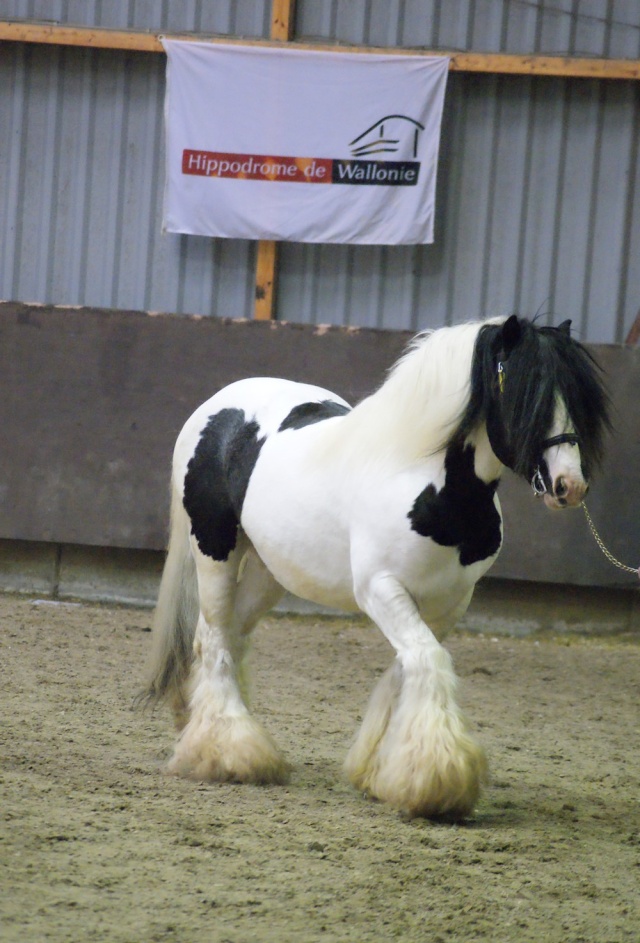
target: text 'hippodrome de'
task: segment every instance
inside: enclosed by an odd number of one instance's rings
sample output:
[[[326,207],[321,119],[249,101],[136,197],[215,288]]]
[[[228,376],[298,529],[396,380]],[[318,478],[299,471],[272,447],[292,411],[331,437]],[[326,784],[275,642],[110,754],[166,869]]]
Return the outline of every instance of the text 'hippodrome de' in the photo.
[[[388,186],[415,186],[418,180],[420,163],[416,161],[378,161],[320,158],[280,157],[191,150],[185,149],[183,153],[182,174],[228,179],[325,184],[379,185]]]

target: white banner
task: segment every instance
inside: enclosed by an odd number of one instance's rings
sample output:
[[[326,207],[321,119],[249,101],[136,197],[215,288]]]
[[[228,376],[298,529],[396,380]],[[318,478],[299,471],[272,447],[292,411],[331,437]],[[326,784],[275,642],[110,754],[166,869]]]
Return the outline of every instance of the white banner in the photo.
[[[387,55],[281,49],[162,40],[168,56],[166,105],[167,167],[163,228],[172,232],[231,238],[367,244],[432,243],[440,127],[449,61],[446,57]]]

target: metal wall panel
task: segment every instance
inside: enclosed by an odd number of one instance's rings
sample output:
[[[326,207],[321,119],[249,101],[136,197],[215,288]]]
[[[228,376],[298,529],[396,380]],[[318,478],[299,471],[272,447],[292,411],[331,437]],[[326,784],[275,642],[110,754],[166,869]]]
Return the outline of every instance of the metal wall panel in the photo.
[[[620,58],[637,56],[640,39],[638,0],[360,0],[297,0],[296,38],[328,39],[351,43],[384,46],[424,47],[429,49],[472,50],[481,52],[538,53],[560,55]]]
[[[638,88],[634,83],[508,77],[450,75],[438,184],[436,240],[435,246],[373,249],[283,245],[279,311],[283,318],[418,329],[466,318],[518,311],[528,314],[542,312],[552,321],[571,316],[580,335],[594,342],[623,341],[640,308],[638,137],[640,114]],[[297,0],[296,36],[355,43],[498,52],[633,58],[640,56],[640,5],[634,0],[407,0],[350,3],[339,0]],[[337,306],[342,298],[344,315]]]
[[[540,313],[553,322],[571,317],[579,336],[594,342],[623,341],[640,308],[640,194],[638,188],[638,134],[640,122],[640,95],[636,84],[543,78],[450,75],[439,173],[435,243],[431,246],[382,248],[282,245],[279,312],[282,319],[415,329],[515,311],[528,315]]]
[[[0,297],[6,299],[206,314],[223,312],[234,317],[248,316],[252,310],[255,245],[244,241],[212,240],[161,233],[161,205],[164,175],[163,140],[164,56],[4,43],[0,56],[0,123],[10,132],[0,136]]]
[[[635,83],[452,73],[447,94],[440,163],[435,245],[412,247],[281,245],[277,309],[280,319],[412,330],[490,314],[541,312],[552,320],[572,317],[581,336],[593,342],[623,341],[640,308],[640,94]],[[162,234],[164,58],[159,55],[3,43],[0,52],[0,299],[248,317],[253,309],[255,243]],[[297,34],[360,43],[562,54],[640,56],[640,4],[635,0],[546,0],[297,0]],[[270,0],[205,3],[200,0],[0,0],[0,17],[43,19],[108,27],[268,35]]]
[[[405,46],[490,52],[533,53],[620,58],[637,56],[640,39],[638,0],[296,0],[295,38],[312,38],[384,46]],[[268,37],[271,0],[95,0],[0,0],[0,19],[26,19],[111,28],[206,32]]]
[[[0,121],[12,134],[0,141],[0,298],[203,314],[224,312],[235,317],[249,316],[253,307],[255,246],[249,242],[209,240],[161,233],[161,206],[164,177],[163,107],[165,62],[163,56],[4,44],[0,50]],[[33,20],[109,28],[212,33],[260,37],[269,36],[271,0],[96,0],[0,0],[0,18]]]
[[[271,0],[177,0],[0,0],[0,18],[33,20],[116,29],[139,29],[228,34],[252,37],[269,37]]]

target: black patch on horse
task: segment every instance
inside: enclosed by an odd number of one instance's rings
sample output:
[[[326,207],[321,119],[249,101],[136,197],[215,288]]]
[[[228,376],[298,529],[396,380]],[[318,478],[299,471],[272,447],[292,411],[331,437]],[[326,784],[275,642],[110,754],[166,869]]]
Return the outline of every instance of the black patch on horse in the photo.
[[[211,417],[201,435],[193,455],[188,464],[185,477],[183,503],[191,521],[191,530],[202,553],[218,561],[226,561],[236,545],[237,534],[243,503],[250,478],[265,438],[258,438],[259,426],[255,421],[246,422],[244,410],[227,407]]]
[[[280,424],[278,431],[281,432],[287,429],[299,429],[316,422],[348,413],[350,408],[340,403],[330,400],[326,400],[319,402],[311,402],[300,404],[294,407]]]
[[[493,502],[498,480],[486,484],[474,473],[474,446],[456,443],[449,446],[445,459],[445,483],[439,493],[433,484],[428,485],[417,497],[408,515],[413,530],[425,537],[431,537],[439,546],[458,547],[461,565],[467,566],[492,556],[499,550],[501,543],[501,518]]]

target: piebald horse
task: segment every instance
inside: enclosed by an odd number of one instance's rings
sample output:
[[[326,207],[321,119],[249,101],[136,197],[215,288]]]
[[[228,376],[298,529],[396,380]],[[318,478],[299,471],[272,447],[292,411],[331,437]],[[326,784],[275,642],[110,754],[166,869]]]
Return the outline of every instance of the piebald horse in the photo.
[[[354,787],[411,815],[460,819],[472,812],[486,773],[485,756],[457,705],[452,660],[440,641],[467,609],[476,583],[495,561],[502,542],[502,519],[496,490],[505,467],[531,481],[550,509],[580,506],[601,455],[608,421],[606,392],[591,354],[570,336],[570,321],[555,329],[515,317],[464,324],[419,334],[377,391],[353,408],[339,396],[319,387],[273,378],[243,379],[220,390],[188,419],[177,440],[173,456],[170,542],[155,615],[149,698],[171,700],[180,732],[168,770],[196,780],[271,783],[285,782],[290,767],[277,746],[246,705],[244,661],[251,630],[286,591],[325,606],[367,613],[395,649],[395,659],[378,683],[346,760],[345,771]]]

